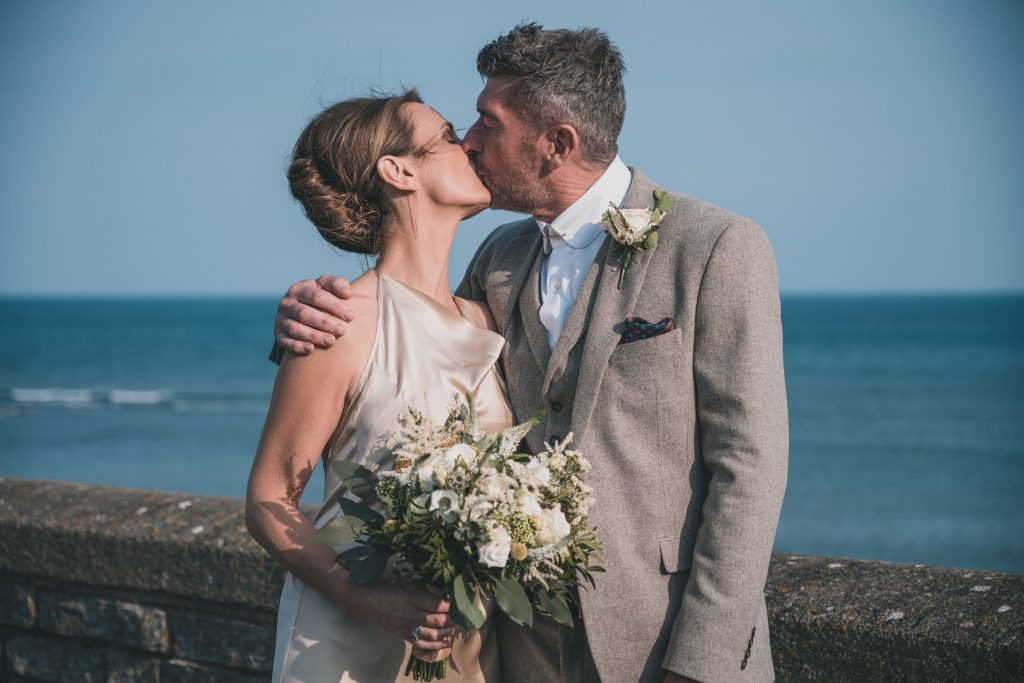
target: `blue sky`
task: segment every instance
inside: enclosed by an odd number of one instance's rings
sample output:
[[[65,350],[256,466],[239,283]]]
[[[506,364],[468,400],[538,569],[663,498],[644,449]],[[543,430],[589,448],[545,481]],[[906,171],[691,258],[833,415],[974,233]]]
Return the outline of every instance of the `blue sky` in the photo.
[[[380,87],[418,86],[427,101],[462,128],[474,121],[473,103],[481,85],[473,65],[478,47],[527,18],[552,27],[594,25],[607,30],[626,57],[628,110],[620,154],[661,184],[752,217],[764,226],[774,243],[784,292],[1024,291],[1020,202],[1024,172],[1024,40],[1024,4],[1008,2],[663,2],[659,3],[515,2],[503,8],[482,3],[194,2],[169,3],[9,1],[0,5],[0,132],[0,294],[277,294],[295,279],[327,272],[352,276],[363,270],[360,259],[336,254],[320,240],[288,193],[284,172],[291,145],[307,119],[325,103]],[[450,272],[455,283],[483,235],[512,215],[488,212],[464,224],[456,241]]]

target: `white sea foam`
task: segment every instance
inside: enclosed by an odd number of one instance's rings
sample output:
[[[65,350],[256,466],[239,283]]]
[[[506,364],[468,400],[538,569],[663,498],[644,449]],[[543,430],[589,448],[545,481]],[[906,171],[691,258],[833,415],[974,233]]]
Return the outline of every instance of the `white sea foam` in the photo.
[[[109,392],[109,399],[111,403],[116,404],[141,405],[153,405],[162,403],[170,400],[173,396],[173,392],[157,390],[128,390],[114,389]]]
[[[11,397],[13,401],[21,403],[52,403],[75,404],[85,404],[94,402],[96,398],[95,392],[89,389],[44,388],[12,388]]]

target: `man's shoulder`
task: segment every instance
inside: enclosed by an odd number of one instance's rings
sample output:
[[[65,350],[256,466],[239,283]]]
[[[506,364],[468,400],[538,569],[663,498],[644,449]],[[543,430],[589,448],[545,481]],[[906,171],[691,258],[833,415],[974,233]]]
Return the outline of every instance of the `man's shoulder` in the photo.
[[[681,248],[693,248],[699,245],[709,248],[715,244],[725,231],[730,229],[737,234],[763,235],[764,231],[754,220],[705,200],[659,185],[634,169],[635,179],[644,190],[649,185],[651,193],[655,189],[664,189],[672,199],[672,207],[662,222],[662,227],[659,231],[660,245],[664,240]]]
[[[476,260],[488,259],[500,254],[509,243],[517,239],[536,235],[538,231],[536,221],[531,217],[525,217],[500,225],[485,237],[477,252]]]

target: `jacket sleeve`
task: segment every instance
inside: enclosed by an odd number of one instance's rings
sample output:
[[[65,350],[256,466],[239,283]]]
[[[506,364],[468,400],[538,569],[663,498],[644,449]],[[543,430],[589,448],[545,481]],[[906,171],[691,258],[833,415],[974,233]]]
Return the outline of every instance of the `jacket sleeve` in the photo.
[[[706,264],[696,302],[694,349],[694,375],[700,452],[709,480],[689,579],[673,627],[663,667],[705,683],[757,680],[771,663],[746,661],[751,652],[762,657],[771,650],[752,638],[768,638],[767,628],[755,629],[764,610],[764,587],[787,477],[788,427],[777,272],[771,247],[764,232],[753,222],[740,221],[727,227],[719,236]]]
[[[486,302],[485,278],[490,260],[495,232],[483,240],[468,265],[462,280],[455,291],[455,295],[468,300]]]

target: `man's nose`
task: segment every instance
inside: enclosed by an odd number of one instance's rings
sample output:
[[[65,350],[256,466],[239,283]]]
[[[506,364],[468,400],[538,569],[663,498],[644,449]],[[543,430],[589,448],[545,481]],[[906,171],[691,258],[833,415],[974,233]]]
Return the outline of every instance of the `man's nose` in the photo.
[[[462,140],[461,145],[464,152],[471,157],[480,152],[481,148],[479,144],[479,136],[476,123],[466,131],[466,132]]]

